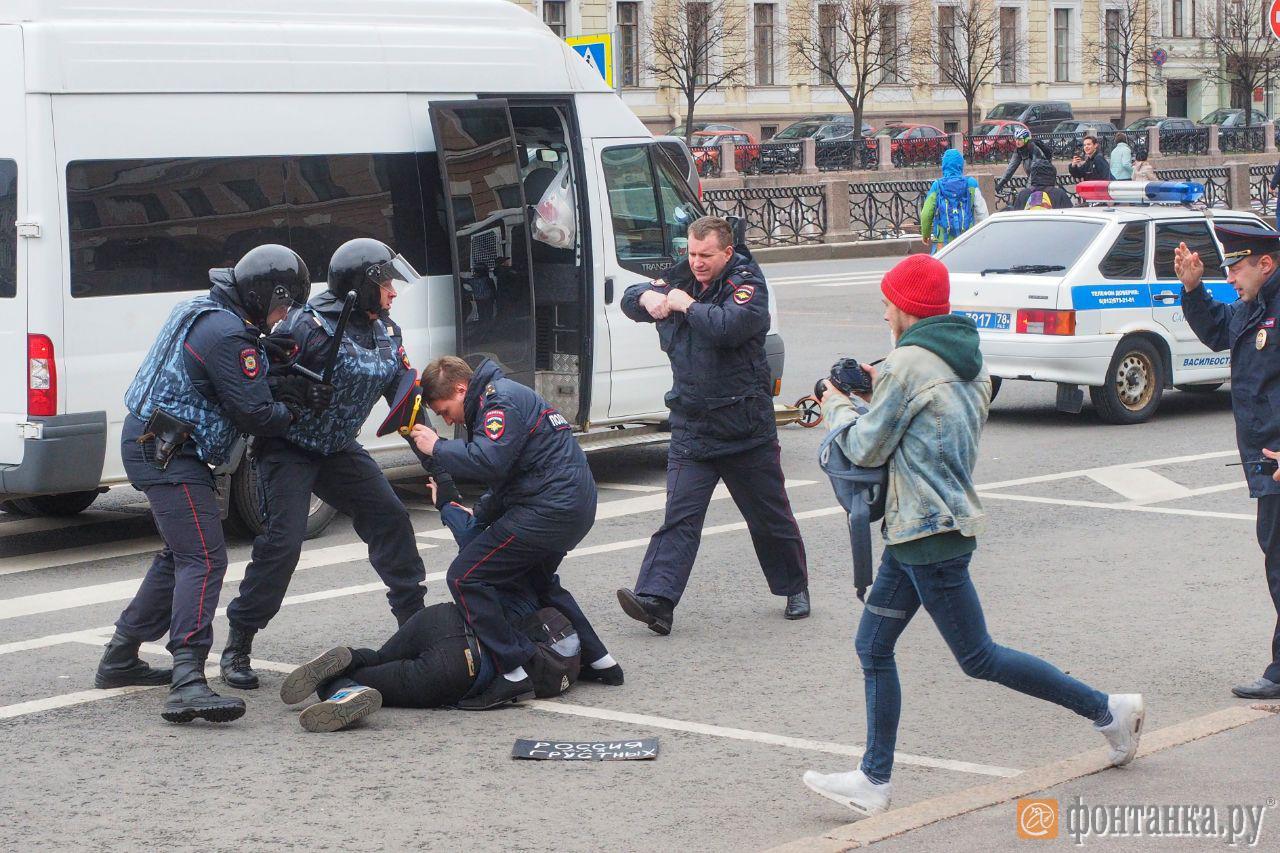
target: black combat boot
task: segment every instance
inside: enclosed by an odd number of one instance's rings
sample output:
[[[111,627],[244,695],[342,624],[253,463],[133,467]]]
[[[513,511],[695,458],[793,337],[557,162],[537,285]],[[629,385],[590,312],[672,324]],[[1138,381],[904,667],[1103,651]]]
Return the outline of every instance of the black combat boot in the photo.
[[[257,689],[259,685],[259,677],[251,667],[252,641],[256,631],[251,629],[243,629],[232,624],[229,628],[227,643],[220,657],[221,678],[228,686],[244,690]]]
[[[171,669],[155,669],[139,658],[138,653],[141,642],[116,631],[107,645],[95,675],[94,686],[100,689],[107,689],[128,686],[161,686],[171,682]]]
[[[239,718],[245,713],[245,704],[243,700],[233,697],[221,697],[208,687],[204,671],[206,651],[183,647],[173,653],[173,673],[170,693],[164,705],[161,715],[167,722],[186,723],[198,718],[213,722],[229,722]]]

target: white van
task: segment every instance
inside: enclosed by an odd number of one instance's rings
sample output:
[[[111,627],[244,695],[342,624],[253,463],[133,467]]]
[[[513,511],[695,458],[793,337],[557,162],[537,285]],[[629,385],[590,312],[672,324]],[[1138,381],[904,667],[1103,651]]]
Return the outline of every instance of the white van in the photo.
[[[648,440],[669,415],[662,401],[671,373],[651,327],[624,318],[619,303],[623,289],[660,271],[680,253],[686,224],[702,212],[684,164],[676,165],[599,75],[533,16],[506,0],[364,0],[231,0],[217,5],[184,0],[143,0],[114,7],[105,0],[44,0],[0,7],[0,360],[0,499],[10,511],[78,513],[104,488],[126,481],[119,455],[123,393],[172,305],[209,287],[208,269],[230,265],[254,245],[277,241],[301,253],[321,289],[332,250],[354,236],[375,236],[405,255],[424,276],[393,309],[411,358],[418,366],[442,354],[495,358],[512,378],[535,387],[577,425],[585,443]],[[543,193],[566,174],[575,223],[553,246],[530,229]],[[252,531],[258,524],[253,472],[240,469],[232,503]],[[403,439],[371,435],[385,412],[378,406],[365,430],[365,445],[378,456],[404,449]],[[782,347],[775,318],[768,345],[775,376],[782,374]]]

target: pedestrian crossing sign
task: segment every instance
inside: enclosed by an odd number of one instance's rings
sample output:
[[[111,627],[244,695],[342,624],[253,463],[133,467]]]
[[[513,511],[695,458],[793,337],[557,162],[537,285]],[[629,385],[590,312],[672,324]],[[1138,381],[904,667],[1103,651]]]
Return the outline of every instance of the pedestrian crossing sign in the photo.
[[[609,87],[614,88],[613,36],[607,33],[568,37],[565,42],[576,52],[583,57],[584,61],[598,73]]]

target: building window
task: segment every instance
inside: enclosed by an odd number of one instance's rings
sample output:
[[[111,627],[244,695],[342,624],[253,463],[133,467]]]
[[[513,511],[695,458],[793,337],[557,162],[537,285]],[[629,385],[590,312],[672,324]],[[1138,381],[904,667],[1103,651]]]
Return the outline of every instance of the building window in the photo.
[[[1105,13],[1104,33],[1105,37],[1105,80],[1112,83],[1119,82],[1122,77],[1122,72],[1120,55],[1121,51],[1121,22],[1119,9],[1107,9]]]
[[[754,51],[755,81],[757,85],[774,85],[775,6],[770,3],[759,3],[754,6]]]
[[[1195,35],[1195,0],[1171,0],[1171,35],[1175,37],[1189,37]]]
[[[956,9],[952,6],[938,6],[938,17],[939,41],[941,64],[942,68],[947,70],[943,77],[954,76],[960,64],[957,50],[956,37]]]
[[[543,21],[556,36],[563,39],[567,34],[567,0],[543,0]]]
[[[1067,82],[1070,78],[1070,57],[1071,9],[1054,9],[1054,82]]]
[[[691,2],[686,6],[689,50],[691,57],[694,61],[694,84],[704,84],[710,75],[711,52],[708,45],[710,38],[710,11],[709,4],[705,2]]]
[[[821,52],[821,83],[831,83],[838,71],[837,64],[839,7],[833,4],[823,4],[818,7],[819,40]]]
[[[900,11],[898,6],[890,5],[881,8],[879,17],[880,39],[880,49],[883,57],[884,83],[902,83],[900,56],[904,51],[901,43],[898,24]]]
[[[1000,82],[1008,84],[1018,82],[1018,70],[1017,66],[1019,33],[1018,14],[1018,8],[1001,7],[1000,12]]]
[[[619,47],[621,70],[621,86],[626,87],[635,87],[640,85],[639,34],[640,6],[639,2],[618,2],[616,7],[619,36]]]

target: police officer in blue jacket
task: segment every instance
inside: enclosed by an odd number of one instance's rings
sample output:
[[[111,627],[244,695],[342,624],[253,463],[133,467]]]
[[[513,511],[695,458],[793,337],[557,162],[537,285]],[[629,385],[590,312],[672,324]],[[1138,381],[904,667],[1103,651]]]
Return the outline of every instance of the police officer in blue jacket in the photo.
[[[250,251],[230,270],[213,270],[211,292],[176,305],[127,390],[121,447],[124,466],[131,483],[145,493],[165,547],[156,556],[135,597],[120,616],[94,680],[98,688],[171,683],[161,717],[172,722],[188,722],[198,717],[217,723],[236,719],[245,712],[243,700],[217,696],[205,682],[204,662],[212,643],[211,625],[228,561],[211,469],[225,462],[241,432],[262,436],[283,435],[311,405],[322,409],[324,400],[288,387],[274,400],[267,381],[268,366],[259,336],[307,296],[310,283],[306,266],[294,252],[280,245],[262,245]],[[141,642],[155,641],[168,632],[173,671],[151,669],[136,656]]]
[[[670,358],[675,385],[666,396],[672,432],[667,469],[667,502],[664,523],[652,537],[634,590],[620,589],[617,594],[624,612],[662,636],[670,633],[674,610],[686,586],[697,552],[706,511],[714,488],[722,478],[748,524],[755,551],[772,593],[786,597],[785,618],[801,619],[810,615],[805,549],[785,491],[772,402],[771,376],[763,344],[769,327],[768,294],[763,274],[745,246],[734,247],[730,224],[718,217],[703,217],[688,226],[688,257],[657,281],[628,287],[620,307],[633,321],[655,323],[662,349]]]
[[[497,365],[485,359],[475,371],[461,359],[448,356],[429,363],[422,376],[423,395],[432,411],[450,425],[465,425],[465,439],[442,439],[426,425],[414,426],[410,436],[417,450],[456,478],[482,481],[490,486],[472,510],[481,533],[465,543],[446,573],[448,589],[480,643],[492,654],[499,674],[483,691],[458,703],[459,709],[483,710],[534,696],[534,682],[526,670],[536,654],[535,645],[509,622],[503,610],[502,589],[525,585],[543,607],[552,607],[566,616],[579,636],[584,667],[578,678],[620,684],[623,674],[572,595],[560,585],[557,571],[566,554],[583,539],[594,523],[597,499],[596,486],[586,458],[567,419],[530,388],[505,378]]]
[[[291,336],[299,348],[292,359],[319,375],[330,357],[345,297],[354,291],[357,300],[346,327],[332,379],[334,401],[321,416],[306,414],[282,436],[261,441],[254,451],[266,507],[266,530],[255,539],[251,558],[237,596],[226,609],[230,628],[220,663],[223,681],[239,689],[257,689],[260,681],[251,666],[252,639],[279,610],[301,553],[312,494],[352,518],[356,533],[369,547],[369,562],[386,585],[388,602],[399,625],[423,608],[425,572],[408,512],[377,464],[356,439],[377,400],[391,397],[409,366],[398,331],[387,315],[398,291],[418,277],[406,260],[376,239],[358,238],[340,245],[329,262],[328,290],[288,316],[275,333]]]
[[[1251,496],[1257,500],[1257,538],[1265,556],[1265,572],[1278,619],[1271,643],[1272,659],[1262,675],[1253,682],[1235,686],[1231,692],[1244,699],[1280,699],[1280,483],[1259,460],[1280,458],[1280,349],[1280,232],[1258,226],[1233,224],[1214,228],[1224,250],[1223,261],[1228,282],[1239,298],[1235,301],[1218,301],[1202,284],[1204,262],[1182,242],[1175,250],[1174,267],[1183,285],[1181,302],[1188,324],[1203,344],[1215,352],[1231,351],[1231,394],[1237,442]]]

